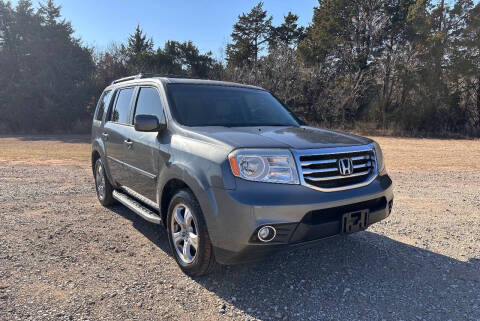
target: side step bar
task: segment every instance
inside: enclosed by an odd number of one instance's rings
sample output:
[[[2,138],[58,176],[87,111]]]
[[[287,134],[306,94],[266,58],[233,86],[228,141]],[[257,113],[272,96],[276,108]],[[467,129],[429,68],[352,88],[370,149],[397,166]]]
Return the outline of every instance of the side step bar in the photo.
[[[134,199],[127,195],[114,189],[113,194],[113,198],[114,198],[134,212],[138,215],[150,222],[157,224],[161,224],[162,220],[160,216],[149,209]]]

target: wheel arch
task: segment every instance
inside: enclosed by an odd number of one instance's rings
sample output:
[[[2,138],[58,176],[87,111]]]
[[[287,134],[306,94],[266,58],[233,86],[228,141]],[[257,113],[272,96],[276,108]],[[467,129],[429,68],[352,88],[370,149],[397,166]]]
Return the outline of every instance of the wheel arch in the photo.
[[[158,183],[158,194],[157,198],[163,223],[166,228],[167,226],[167,221],[168,207],[172,198],[176,192],[182,189],[189,189],[199,204],[203,214],[206,226],[213,243],[215,239],[216,214],[216,204],[210,188],[206,180],[194,175],[196,172],[194,168],[187,168],[179,164],[170,167],[168,176],[162,173],[161,178]]]
[[[91,165],[93,173],[95,170],[95,165],[98,159],[102,157],[101,156],[100,153],[96,150],[92,150],[91,159]]]
[[[191,188],[182,180],[177,178],[172,178],[165,184],[163,188],[161,193],[159,205],[160,209],[160,213],[165,226],[168,226],[166,225],[169,203],[170,205],[171,200],[175,194],[179,191],[183,189],[187,189],[191,191],[194,196],[195,195]]]
[[[115,180],[111,176],[108,164],[106,157],[105,147],[103,141],[100,139],[94,139],[92,142],[91,161],[92,171],[94,175],[95,165],[96,161],[100,158],[102,160],[107,177],[112,185],[112,186],[116,186],[114,184]]]

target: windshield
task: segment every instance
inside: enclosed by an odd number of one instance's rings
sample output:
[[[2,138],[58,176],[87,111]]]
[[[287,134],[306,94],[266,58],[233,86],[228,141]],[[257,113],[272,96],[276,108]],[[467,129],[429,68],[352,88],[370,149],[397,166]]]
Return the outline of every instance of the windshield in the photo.
[[[172,106],[172,111],[176,120],[181,124],[187,126],[215,126],[236,127],[259,126],[300,126],[294,115],[279,102],[276,98],[266,91],[254,89],[235,87],[212,85],[168,84],[168,92]]]

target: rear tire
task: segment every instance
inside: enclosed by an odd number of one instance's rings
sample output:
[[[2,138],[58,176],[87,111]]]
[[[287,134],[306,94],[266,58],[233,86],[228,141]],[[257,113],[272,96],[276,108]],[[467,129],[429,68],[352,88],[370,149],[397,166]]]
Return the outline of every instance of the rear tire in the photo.
[[[167,219],[167,226],[169,243],[174,257],[177,263],[184,273],[192,277],[204,275],[214,271],[216,264],[212,245],[208,233],[206,224],[199,203],[191,192],[184,188],[174,195],[169,205]]]
[[[115,199],[113,197],[113,188],[108,179],[106,175],[104,166],[100,157],[96,162],[95,165],[94,178],[95,176],[95,185],[96,189],[97,197],[99,201],[103,206],[107,206],[111,205],[115,203]]]

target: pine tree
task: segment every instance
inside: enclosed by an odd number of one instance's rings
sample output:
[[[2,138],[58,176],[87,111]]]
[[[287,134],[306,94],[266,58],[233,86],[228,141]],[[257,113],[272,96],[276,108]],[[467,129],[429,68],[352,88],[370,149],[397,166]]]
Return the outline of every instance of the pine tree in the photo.
[[[127,58],[127,64],[132,73],[136,73],[143,72],[147,72],[151,70],[151,60],[153,53],[153,48],[154,44],[152,39],[147,39],[147,36],[143,32],[138,24],[134,33],[129,36],[128,41],[128,45],[123,47],[123,50]]]
[[[135,33],[129,36],[128,41],[128,45],[127,49],[129,54],[133,56],[140,54],[149,53],[151,53],[153,49],[153,40],[151,39],[147,40],[147,36],[143,34],[143,31],[141,30],[139,25],[138,24],[135,30]]]
[[[260,53],[264,47],[264,45],[268,40],[269,33],[271,26],[272,17],[267,18],[267,12],[263,8],[263,2],[259,2],[256,6],[253,7],[249,13],[240,15],[237,22],[233,27],[233,31],[231,35],[233,42],[227,46],[227,60],[229,65],[256,64]]]
[[[56,24],[61,15],[60,13],[61,9],[61,6],[55,6],[53,0],[48,0],[46,4],[41,3],[38,12],[39,15],[43,16],[44,20],[45,21],[47,25],[52,26]]]
[[[271,27],[269,38],[269,46],[270,50],[280,45],[291,47],[296,47],[303,38],[305,29],[304,27],[299,27],[297,23],[299,17],[291,12],[287,12],[289,13],[284,17],[284,22],[280,26],[276,27]]]

